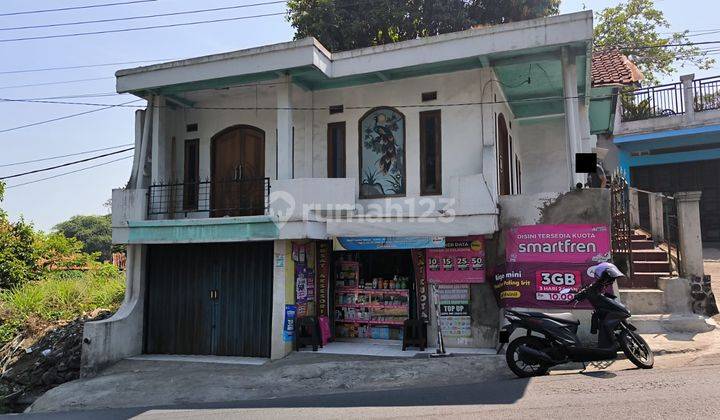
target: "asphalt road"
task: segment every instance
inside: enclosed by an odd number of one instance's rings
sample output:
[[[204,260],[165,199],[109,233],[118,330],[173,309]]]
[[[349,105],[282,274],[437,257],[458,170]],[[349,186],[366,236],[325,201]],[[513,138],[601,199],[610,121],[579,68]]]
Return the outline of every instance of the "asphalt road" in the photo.
[[[285,418],[302,419],[390,418],[449,417],[454,419],[471,418],[618,418],[669,419],[718,418],[720,411],[720,354],[685,358],[674,366],[649,370],[630,369],[623,365],[613,367],[609,370],[585,373],[571,372],[557,372],[548,376],[526,380],[516,379],[461,385],[377,391],[212,404],[181,407],[118,409],[20,415],[24,419],[122,419],[127,418],[158,419],[192,418],[215,419],[238,418],[271,419]]]

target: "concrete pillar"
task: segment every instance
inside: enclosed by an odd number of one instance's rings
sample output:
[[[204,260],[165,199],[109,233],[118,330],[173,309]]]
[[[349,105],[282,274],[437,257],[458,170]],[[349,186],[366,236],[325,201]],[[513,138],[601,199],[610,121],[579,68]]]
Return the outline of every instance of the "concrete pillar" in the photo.
[[[292,262],[288,256],[288,249],[290,245],[290,241],[284,240],[274,241],[273,276],[273,290],[271,332],[271,359],[276,360],[284,357],[292,351],[292,342],[285,342],[283,338],[283,332],[285,312],[285,305],[289,302],[294,301],[294,279],[291,267]]]
[[[278,167],[277,171],[278,179],[289,179],[293,178],[293,138],[292,108],[292,102],[291,98],[292,94],[292,86],[290,76],[283,76],[282,83],[278,83],[277,90],[277,163]]]
[[[693,73],[688,75],[684,75],[680,77],[682,84],[683,94],[683,98],[685,110],[685,116],[686,122],[692,122],[695,120],[694,99],[694,94],[693,83],[695,75]]]
[[[639,228],[639,214],[638,197],[638,193],[637,189],[633,188],[629,188],[629,204],[630,220],[630,224],[632,228]]]
[[[580,128],[579,117],[579,103],[577,85],[577,70],[575,60],[575,56],[566,46],[562,50],[562,55],[561,59],[562,63],[564,102],[565,106],[566,135],[568,144],[567,150],[568,160],[568,168],[570,184],[570,189],[574,188],[577,183],[582,181],[581,174],[575,174],[575,154],[581,150],[581,143],[579,133]]]
[[[664,223],[663,202],[662,195],[658,193],[648,193],[649,211],[651,230],[653,240],[659,242],[663,241],[665,237],[664,232]]]
[[[152,115],[153,120],[152,124],[151,179],[153,184],[171,183],[170,174],[170,139],[166,138],[166,127],[165,127],[167,112],[167,108],[165,98],[161,96],[156,96],[153,101],[154,109]]]
[[[681,254],[681,268],[682,274],[686,277],[695,276],[702,277],[704,273],[703,264],[703,248],[701,232],[699,204],[701,195],[700,191],[692,192],[680,192],[675,194],[677,210],[679,234],[679,239]]]

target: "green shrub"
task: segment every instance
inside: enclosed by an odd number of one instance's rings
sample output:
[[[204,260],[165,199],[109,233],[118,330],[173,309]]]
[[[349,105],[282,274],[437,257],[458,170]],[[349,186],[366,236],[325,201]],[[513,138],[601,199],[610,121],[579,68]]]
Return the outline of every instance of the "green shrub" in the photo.
[[[0,325],[0,342],[4,342],[33,322],[52,322],[72,319],[99,308],[115,311],[123,300],[125,288],[124,274],[109,264],[98,264],[87,271],[48,271],[40,280],[27,282],[10,289],[0,291],[0,307],[2,311],[2,325]]]

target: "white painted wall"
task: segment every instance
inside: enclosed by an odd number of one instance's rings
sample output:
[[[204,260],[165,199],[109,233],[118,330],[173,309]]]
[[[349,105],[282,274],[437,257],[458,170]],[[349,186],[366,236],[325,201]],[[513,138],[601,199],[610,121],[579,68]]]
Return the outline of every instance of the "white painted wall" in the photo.
[[[516,142],[519,146],[522,169],[522,194],[533,194],[545,192],[563,192],[568,191],[570,184],[568,177],[567,146],[565,122],[563,117],[549,119],[529,120],[518,124],[518,138]]]
[[[358,126],[360,118],[370,109],[377,106],[395,106],[405,115],[406,133],[406,197],[420,197],[419,158],[419,112],[440,108],[442,123],[442,180],[444,197],[450,194],[453,177],[462,177],[484,174],[483,188],[496,198],[496,121],[498,113],[503,113],[508,121],[513,121],[513,114],[506,104],[451,106],[431,106],[435,104],[453,104],[473,102],[502,102],[506,99],[491,69],[477,69],[345,88],[308,92],[294,85],[292,89],[292,106],[300,109],[293,110],[294,143],[293,178],[324,178],[327,174],[327,123],[346,121],[346,153],[347,177],[358,180]],[[267,82],[259,85],[199,92],[188,95],[197,107],[210,109],[187,109],[169,110],[165,120],[169,126],[164,135],[168,142],[175,138],[174,157],[170,179],[182,180],[184,140],[200,138],[200,179],[210,179],[211,138],[225,128],[239,124],[253,125],[265,131],[265,176],[275,179],[276,175],[276,112],[278,84]],[[428,91],[438,91],[438,100],[423,104],[429,107],[412,107],[421,103],[421,94]],[[327,109],[332,105],[345,105],[344,113],[330,115]],[[186,124],[198,123],[198,132],[186,133]],[[514,125],[510,131],[515,143],[520,140]],[[364,206],[380,200],[360,200]],[[406,198],[396,198],[392,202],[403,202]]]

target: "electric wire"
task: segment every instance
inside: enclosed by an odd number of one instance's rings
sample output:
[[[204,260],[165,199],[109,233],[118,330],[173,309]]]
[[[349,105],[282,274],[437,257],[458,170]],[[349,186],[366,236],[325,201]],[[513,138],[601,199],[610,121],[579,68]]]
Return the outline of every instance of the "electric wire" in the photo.
[[[128,148],[99,155],[79,160],[68,162],[53,166],[33,170],[15,174],[4,176],[0,176],[0,180],[10,179],[25,176],[37,173],[49,171],[90,161],[95,160],[109,156],[115,155],[129,151],[134,149],[134,147]]]
[[[128,159],[133,158],[133,155],[128,156],[101,163],[78,169],[58,174],[51,176],[17,184],[6,186],[6,190],[36,183],[76,173],[84,171],[106,165],[120,161]]]
[[[22,30],[82,25],[89,24],[104,23],[133,20],[157,18],[160,17],[179,16],[193,14],[232,10],[246,8],[278,4],[288,2],[285,0],[270,1],[248,4],[237,5],[203,9],[153,14],[92,20],[34,25],[0,28],[0,31]]]
[[[23,165],[33,163],[41,162],[63,158],[77,156],[97,152],[105,151],[133,145],[133,143],[125,144],[84,151],[67,154],[29,160],[4,164],[0,164],[0,168]]]
[[[51,9],[46,9],[26,11],[11,12],[5,13],[0,13],[0,17],[3,16],[12,16],[32,14],[55,12],[85,9],[106,7],[115,6],[127,5],[139,3],[144,3],[155,2],[158,0],[134,0],[121,2],[99,4],[67,7]]]

